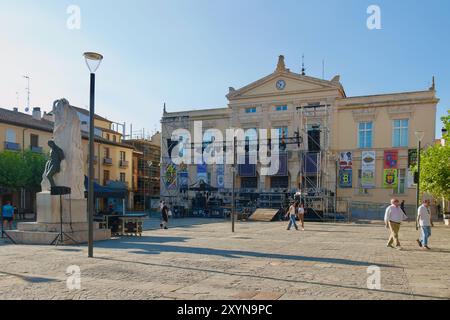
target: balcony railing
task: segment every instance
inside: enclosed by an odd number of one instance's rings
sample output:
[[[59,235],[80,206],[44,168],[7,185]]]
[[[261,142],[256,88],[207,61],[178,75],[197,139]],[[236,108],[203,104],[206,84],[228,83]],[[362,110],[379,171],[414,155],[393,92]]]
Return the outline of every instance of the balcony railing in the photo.
[[[113,163],[112,159],[110,158],[105,157],[104,159],[103,157],[103,164],[106,165],[112,165]]]
[[[20,144],[11,142],[6,142],[5,140],[4,144],[4,148],[5,150],[16,151],[20,151],[21,149],[21,148]]]
[[[129,166],[129,162],[125,160],[120,160],[119,166],[123,168],[127,168]]]
[[[34,146],[30,146],[30,150],[35,153],[41,153],[39,154],[43,153],[43,149],[42,147]]]

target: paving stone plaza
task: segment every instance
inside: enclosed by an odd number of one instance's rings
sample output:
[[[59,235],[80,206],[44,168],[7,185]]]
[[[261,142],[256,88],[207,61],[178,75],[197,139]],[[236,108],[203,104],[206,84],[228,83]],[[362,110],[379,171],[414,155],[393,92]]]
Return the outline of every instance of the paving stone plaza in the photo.
[[[400,234],[404,251],[386,248],[387,231],[381,223],[349,224],[308,223],[305,231],[286,231],[286,223],[237,222],[235,235],[231,233],[231,224],[222,220],[181,219],[172,221],[170,230],[158,230],[158,219],[146,221],[147,230],[141,238],[128,237],[95,243],[95,259],[87,259],[87,246],[69,246],[61,247],[13,245],[0,241],[0,299],[210,299],[298,300],[303,299],[450,299],[450,273],[448,269],[450,258],[449,228],[440,224],[435,227],[431,239],[432,251],[424,252],[419,249],[415,241],[417,234],[412,223],[403,225]],[[81,283],[79,287],[68,289],[69,266],[79,266]],[[381,285],[379,289],[368,289],[368,279],[374,266],[380,267]]]

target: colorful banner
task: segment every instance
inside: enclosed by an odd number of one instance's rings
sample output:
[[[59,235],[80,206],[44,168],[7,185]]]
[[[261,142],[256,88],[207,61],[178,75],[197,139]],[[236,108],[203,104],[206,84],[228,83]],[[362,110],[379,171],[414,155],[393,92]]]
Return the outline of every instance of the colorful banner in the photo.
[[[374,170],[366,170],[362,169],[361,176],[361,187],[365,189],[372,189],[376,187],[375,174]]]
[[[348,151],[346,152],[340,152],[340,167],[341,169],[350,168],[352,167],[353,157],[352,152]]]
[[[207,168],[207,164],[198,164],[197,167],[197,181],[203,180],[205,183],[209,183],[208,178]]]
[[[169,190],[175,190],[177,187],[177,169],[176,165],[172,163],[167,163],[169,164],[165,164],[163,175],[166,188]]]
[[[383,182],[383,184],[384,188],[393,189],[398,187],[398,170],[396,169],[384,169]]]
[[[384,151],[384,169],[398,169],[398,152],[399,151],[395,150]]]
[[[189,186],[188,172],[179,172],[178,181],[178,186],[180,190],[187,190]]]
[[[217,188],[222,189],[225,187],[224,169],[224,165],[217,165]]]
[[[352,175],[353,177],[352,170],[350,169],[340,169],[339,174],[339,182],[340,188],[352,188],[353,183],[352,182]]]
[[[417,149],[411,149],[409,150],[408,151],[408,168],[410,168],[416,165],[417,165],[417,161],[418,157]]]
[[[376,186],[375,176],[376,160],[376,152],[374,151],[363,151],[362,153],[361,170],[361,177],[360,184],[361,182],[361,187],[366,189],[375,188]]]

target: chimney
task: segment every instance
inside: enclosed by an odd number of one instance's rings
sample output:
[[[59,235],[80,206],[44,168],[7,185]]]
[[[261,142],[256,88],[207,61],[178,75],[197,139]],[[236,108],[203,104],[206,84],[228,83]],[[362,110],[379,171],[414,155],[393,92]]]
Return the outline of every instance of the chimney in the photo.
[[[41,109],[38,107],[34,107],[32,113],[32,117],[36,120],[41,120]]]

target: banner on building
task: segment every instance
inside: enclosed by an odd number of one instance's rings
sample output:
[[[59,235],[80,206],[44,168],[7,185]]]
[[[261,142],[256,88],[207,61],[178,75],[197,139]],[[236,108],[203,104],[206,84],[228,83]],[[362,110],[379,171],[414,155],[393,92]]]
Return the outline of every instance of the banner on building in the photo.
[[[339,174],[339,182],[340,188],[352,188],[353,183],[352,182],[353,173],[352,169],[340,169]]]
[[[417,149],[411,149],[409,150],[408,151],[408,168],[409,168],[413,167],[417,165],[417,161],[418,157]]]
[[[414,180],[414,176],[415,176],[413,171],[408,169],[407,170],[407,188],[415,188],[417,185]]]
[[[340,162],[339,160],[340,167],[341,169],[350,168],[352,167],[353,157],[353,155],[351,151],[346,151],[348,152],[340,152]]]
[[[376,186],[375,176],[376,160],[376,152],[374,151],[363,151],[362,153],[361,170],[361,187],[366,189],[375,188]]]
[[[178,186],[180,190],[188,190],[189,186],[189,181],[188,172],[186,171],[181,171],[183,172],[179,172],[178,181]]]
[[[197,167],[197,181],[203,180],[205,183],[209,183],[208,179],[207,164],[198,164]]]
[[[238,158],[239,159],[238,163],[238,175],[241,177],[256,177],[256,158],[252,158],[247,154],[248,155],[243,155]]]
[[[399,151],[395,150],[384,151],[384,169],[398,169],[398,152]]]
[[[307,174],[317,174],[319,170],[319,153],[309,152],[304,154],[303,153],[304,172]]]
[[[224,170],[224,165],[217,165],[217,171],[216,169],[217,175],[217,188],[222,189],[224,189],[225,185]]]
[[[177,187],[177,168],[175,164],[171,163],[166,163],[164,167],[163,175],[166,188],[169,190],[175,190]]]
[[[375,174],[374,170],[364,170],[364,168],[361,172],[361,187],[365,189],[372,189],[376,187]]]
[[[279,159],[279,169],[277,173],[273,176],[281,176],[285,177],[288,176],[288,156],[286,152],[283,152],[278,155]]]
[[[383,182],[384,189],[385,188],[394,189],[398,187],[398,170],[396,169],[384,169]]]
[[[183,162],[179,165],[178,170],[180,172],[188,172],[188,166]]]

